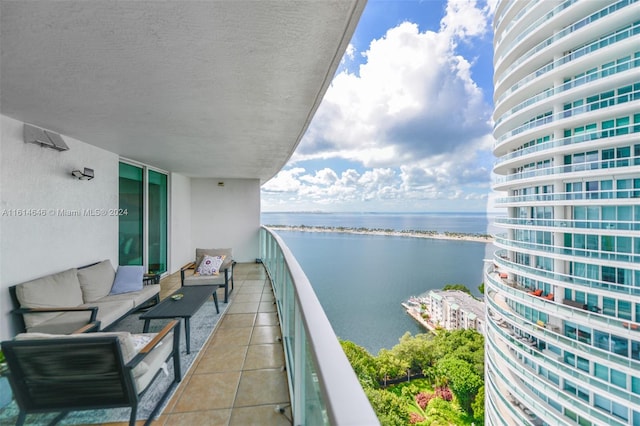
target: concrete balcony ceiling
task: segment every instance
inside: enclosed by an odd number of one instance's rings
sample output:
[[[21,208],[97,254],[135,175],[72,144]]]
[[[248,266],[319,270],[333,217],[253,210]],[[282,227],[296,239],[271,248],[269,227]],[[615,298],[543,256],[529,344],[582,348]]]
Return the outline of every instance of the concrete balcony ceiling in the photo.
[[[36,125],[105,149],[121,156],[192,177],[252,178],[266,182],[287,162],[303,135],[333,77],[365,6],[366,0],[312,1],[83,1],[44,1],[0,1],[0,113],[18,120]]]

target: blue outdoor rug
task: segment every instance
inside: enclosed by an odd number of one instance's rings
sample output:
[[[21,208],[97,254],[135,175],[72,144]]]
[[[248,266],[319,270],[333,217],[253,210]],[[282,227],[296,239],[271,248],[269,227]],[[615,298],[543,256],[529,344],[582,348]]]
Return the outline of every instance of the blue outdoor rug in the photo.
[[[224,299],[219,299],[220,314],[216,314],[215,307],[213,300],[207,301],[191,319],[190,325],[191,331],[191,353],[186,355],[184,324],[182,319],[180,341],[181,365],[183,379],[206,341],[213,331],[229,304],[222,303]],[[129,408],[105,409],[69,412],[58,424],[63,425],[96,424],[100,423],[121,422],[128,423],[131,409]],[[137,413],[137,420],[146,420],[161,397],[173,380],[173,364],[171,361],[167,363],[169,375],[161,373],[151,384],[149,388],[140,401]],[[120,321],[111,331],[129,331],[133,333],[142,333],[143,321],[138,319],[140,313],[135,313]],[[0,425],[15,425],[19,411],[17,403],[13,401],[5,407],[0,409]],[[43,414],[28,414],[24,425],[47,425],[59,414],[54,412]],[[149,332],[156,332],[161,330],[168,320],[151,320]],[[165,406],[171,398],[170,395],[165,402]],[[158,415],[164,410],[164,406],[159,410]]]

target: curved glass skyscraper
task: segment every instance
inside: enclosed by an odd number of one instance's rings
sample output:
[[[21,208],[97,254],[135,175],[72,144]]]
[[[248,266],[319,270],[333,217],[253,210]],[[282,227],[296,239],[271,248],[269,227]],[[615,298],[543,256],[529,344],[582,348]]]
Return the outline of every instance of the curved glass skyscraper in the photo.
[[[502,233],[496,236],[497,251],[485,275],[487,311],[486,422],[491,425],[640,425],[640,2],[633,0],[502,1],[497,6],[494,25],[495,141],[495,190],[505,192],[496,205],[506,209],[507,216],[496,221]]]

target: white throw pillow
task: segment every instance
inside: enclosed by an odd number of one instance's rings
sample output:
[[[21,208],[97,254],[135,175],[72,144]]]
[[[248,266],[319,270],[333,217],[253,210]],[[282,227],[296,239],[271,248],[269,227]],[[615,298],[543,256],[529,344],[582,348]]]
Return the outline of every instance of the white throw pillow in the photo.
[[[225,257],[224,255],[213,256],[205,255],[197,271],[200,275],[218,275],[220,271],[220,267],[224,261]]]

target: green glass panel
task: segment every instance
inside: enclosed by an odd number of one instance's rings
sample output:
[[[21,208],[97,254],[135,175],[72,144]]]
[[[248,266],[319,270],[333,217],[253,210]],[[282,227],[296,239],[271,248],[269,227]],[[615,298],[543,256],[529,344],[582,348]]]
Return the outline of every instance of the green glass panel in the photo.
[[[167,271],[167,214],[168,206],[167,175],[149,169],[148,176],[148,205],[149,209],[148,220],[148,232],[149,256],[148,263],[149,271],[157,274],[161,274]]]
[[[119,163],[119,207],[124,214],[119,216],[119,265],[143,265],[143,217],[144,213],[143,204],[143,170],[139,167],[124,163]]]

